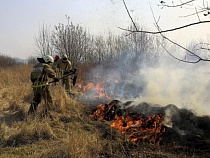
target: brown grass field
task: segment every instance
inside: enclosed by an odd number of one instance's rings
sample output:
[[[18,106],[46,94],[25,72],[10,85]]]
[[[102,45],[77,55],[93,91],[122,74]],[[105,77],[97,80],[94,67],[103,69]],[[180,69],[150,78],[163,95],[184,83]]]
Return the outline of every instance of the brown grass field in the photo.
[[[110,127],[110,122],[102,121],[104,122],[92,120],[89,116],[92,111],[92,106],[97,106],[85,103],[81,103],[75,99],[68,96],[60,85],[52,85],[51,88],[54,104],[51,108],[51,117],[43,118],[41,114],[42,113],[43,101],[39,106],[36,116],[28,116],[27,112],[33,95],[29,76],[32,66],[26,65],[20,65],[20,66],[4,69],[0,67],[0,150],[0,158],[93,158],[164,158],[195,158],[210,157],[210,150],[204,151],[197,150],[196,148],[190,148],[186,146],[182,146],[171,144],[154,145],[146,143],[133,143],[128,140],[125,135]]]

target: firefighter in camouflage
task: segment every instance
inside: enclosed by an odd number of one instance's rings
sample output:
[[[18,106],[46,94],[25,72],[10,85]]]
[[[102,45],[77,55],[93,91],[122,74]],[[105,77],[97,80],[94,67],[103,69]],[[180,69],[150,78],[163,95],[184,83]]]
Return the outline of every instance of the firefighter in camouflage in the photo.
[[[58,77],[62,77],[60,73],[60,71],[57,66],[58,63],[60,59],[60,57],[61,56],[57,55],[54,57],[54,61],[52,65],[52,69],[56,72],[56,76]]]
[[[65,76],[66,74],[66,77],[63,77],[62,80],[62,85],[64,86],[67,93],[70,93],[70,78],[68,74],[67,76],[68,71],[72,69],[72,65],[70,61],[69,61],[67,56],[65,53],[59,61],[58,60],[57,67],[61,70],[62,76]]]
[[[50,66],[51,63],[53,63],[53,59],[50,55],[46,55],[42,57],[44,58],[38,58],[36,59],[40,62],[34,66],[32,70],[31,75],[30,77],[32,82],[32,86],[34,94],[33,101],[32,99],[31,105],[28,111],[28,114],[34,113],[37,109],[38,106],[41,101],[42,96],[45,102],[44,109],[44,114],[47,115],[50,109],[50,105],[54,104],[53,103],[51,95],[49,88],[48,79],[51,78],[52,78],[54,82],[58,82],[59,80],[56,76],[55,72],[54,71]]]

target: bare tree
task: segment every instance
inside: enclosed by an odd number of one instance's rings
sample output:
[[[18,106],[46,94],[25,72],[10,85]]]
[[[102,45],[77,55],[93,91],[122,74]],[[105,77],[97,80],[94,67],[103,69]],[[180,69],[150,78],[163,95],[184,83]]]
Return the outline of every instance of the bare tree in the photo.
[[[28,56],[27,63],[28,64],[37,64],[38,62],[36,58],[32,56],[30,56],[29,58]]]
[[[195,7],[195,8],[194,12],[184,16],[184,17],[193,16],[197,16],[198,21],[197,22],[193,22],[186,25],[177,27],[175,28],[164,30],[162,30],[158,23],[159,23],[159,20],[155,18],[154,14],[153,12],[153,16],[155,23],[155,25],[157,29],[157,31],[153,31],[139,30],[136,23],[133,19],[126,4],[125,0],[122,0],[129,17],[130,18],[133,25],[133,28],[127,29],[118,27],[121,29],[130,33],[130,35],[137,33],[157,34],[158,34],[165,40],[185,51],[185,54],[183,58],[178,57],[172,53],[165,47],[160,43],[163,47],[167,53],[177,60],[182,62],[193,63],[197,63],[201,61],[210,61],[210,59],[209,54],[204,56],[199,53],[199,54],[192,50],[190,50],[178,43],[165,36],[164,33],[174,31],[193,26],[194,25],[198,25],[206,23],[210,23],[210,21],[209,20],[205,21],[202,21],[200,17],[203,16],[209,16],[210,14],[210,9],[208,6],[208,1],[205,1],[203,0],[203,5],[201,6]],[[183,2],[184,1],[180,1],[176,5],[174,1],[172,1],[172,4],[168,4],[164,1],[160,1],[160,5],[157,5],[163,8],[166,7],[175,7],[173,8],[180,7],[189,6],[194,7],[194,4],[195,0],[190,0]],[[198,45],[203,47],[200,47],[200,50],[205,50],[203,49],[209,50],[207,46],[209,45],[205,45],[205,47],[201,44],[196,44],[198,47]]]
[[[77,25],[75,25],[71,22],[69,17],[67,17],[67,24],[60,24],[57,26],[55,26],[55,30],[52,33],[52,43],[57,53],[58,51],[60,55],[67,54],[69,58],[73,63],[74,65],[78,65],[80,63],[84,62],[85,57],[88,53],[90,51],[89,46],[90,45],[92,44],[91,37],[81,26]]]
[[[54,48],[51,43],[51,36],[49,27],[47,27],[44,23],[41,28],[40,26],[39,32],[38,34],[35,38],[36,45],[38,49],[38,54],[45,55],[50,54],[48,55],[52,55],[54,51]]]

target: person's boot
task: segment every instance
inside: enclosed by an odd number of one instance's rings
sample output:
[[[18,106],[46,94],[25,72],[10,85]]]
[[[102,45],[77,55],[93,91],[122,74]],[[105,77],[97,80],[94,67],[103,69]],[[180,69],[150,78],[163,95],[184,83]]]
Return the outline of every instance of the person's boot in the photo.
[[[34,102],[32,102],[28,111],[28,115],[33,114],[34,114],[37,109],[37,106],[39,105],[32,103]]]

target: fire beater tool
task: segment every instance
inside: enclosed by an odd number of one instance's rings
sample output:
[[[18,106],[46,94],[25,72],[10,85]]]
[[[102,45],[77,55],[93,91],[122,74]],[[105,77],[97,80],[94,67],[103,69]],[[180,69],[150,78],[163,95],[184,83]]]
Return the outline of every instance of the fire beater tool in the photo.
[[[77,80],[78,73],[76,68],[73,68],[73,69],[66,71],[65,71],[63,76],[57,79],[59,79],[59,80],[71,75],[73,75],[72,79],[71,77],[73,85],[73,87],[76,83],[76,79]],[[50,83],[54,83],[56,81],[50,81],[52,82],[48,82]]]

